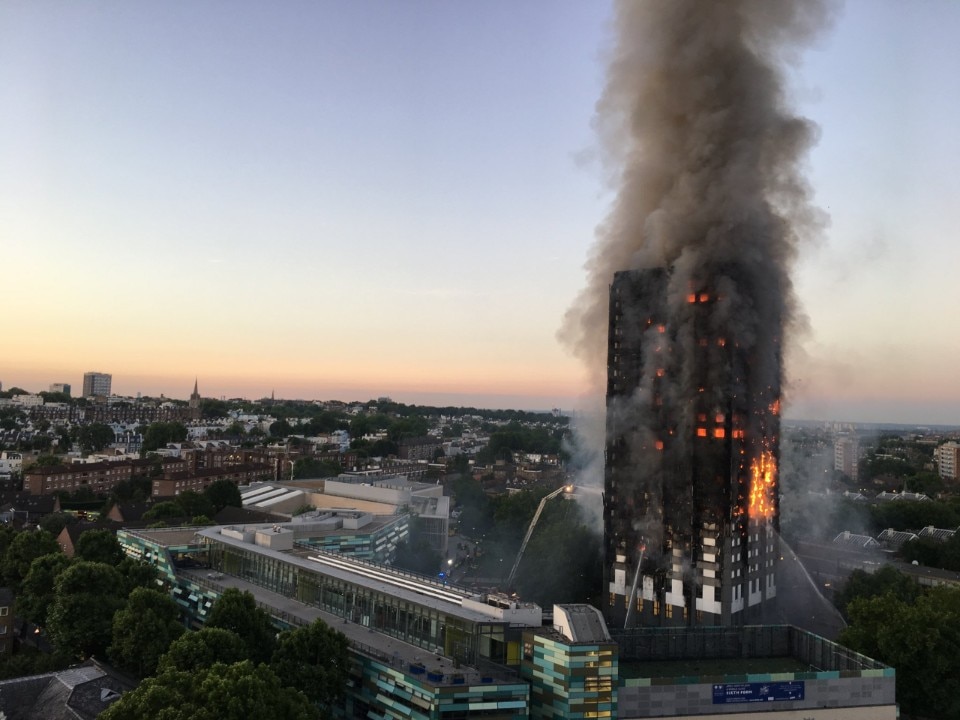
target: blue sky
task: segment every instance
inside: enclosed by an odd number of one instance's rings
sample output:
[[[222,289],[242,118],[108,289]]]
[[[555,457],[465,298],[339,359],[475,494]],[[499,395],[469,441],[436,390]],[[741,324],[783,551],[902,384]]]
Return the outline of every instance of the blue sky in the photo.
[[[584,371],[555,340],[562,315],[584,283],[583,262],[613,197],[595,157],[592,112],[602,86],[611,8],[603,2],[352,2],[5,2],[0,7],[0,249],[8,308],[0,382],[39,391],[52,382],[79,382],[84,370],[112,371],[117,392],[187,396],[197,375],[204,394],[359,399],[385,394],[410,402],[570,408],[587,389]],[[958,196],[959,5],[945,0],[909,3],[862,0],[844,4],[834,25],[791,71],[792,93],[799,111],[820,125],[821,138],[808,163],[816,201],[832,219],[819,245],[805,250],[794,278],[811,330],[793,344],[787,414],[795,417],[960,423],[960,390],[952,376],[959,346],[950,321],[957,301],[954,198]]]

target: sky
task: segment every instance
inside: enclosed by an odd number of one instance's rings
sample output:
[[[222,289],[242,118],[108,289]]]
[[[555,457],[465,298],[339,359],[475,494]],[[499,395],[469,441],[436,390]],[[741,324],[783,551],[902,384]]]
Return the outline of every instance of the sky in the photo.
[[[204,396],[362,400],[385,395],[404,402],[538,409],[578,407],[591,395],[585,370],[556,339],[564,313],[585,283],[584,262],[614,196],[601,167],[592,123],[612,36],[609,4],[573,0],[349,2],[58,2],[7,0],[0,4],[0,284],[5,318],[0,343],[0,383],[37,392],[58,381],[80,387],[84,371],[112,372],[114,393],[188,397],[196,378]],[[960,197],[960,42],[960,2],[847,0],[830,29],[790,67],[790,90],[797,112],[819,125],[820,140],[809,156],[807,178],[830,221],[819,242],[804,249],[793,277],[808,329],[789,338],[787,418],[960,424],[960,385],[953,370],[960,343],[951,320],[959,298],[956,197]]]

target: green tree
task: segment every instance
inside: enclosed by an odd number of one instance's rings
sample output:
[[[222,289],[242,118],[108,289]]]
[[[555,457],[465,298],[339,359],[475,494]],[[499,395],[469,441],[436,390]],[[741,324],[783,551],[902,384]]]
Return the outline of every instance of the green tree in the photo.
[[[412,416],[399,419],[391,423],[387,431],[389,439],[395,443],[405,438],[420,437],[425,436],[429,428],[428,422],[425,417],[417,416]]]
[[[210,484],[204,491],[205,495],[211,503],[213,507],[213,514],[217,513],[225,507],[229,506],[234,507],[242,507],[242,500],[240,491],[236,483],[227,479],[219,479]]]
[[[203,627],[199,631],[186,633],[173,642],[166,653],[160,658],[158,668],[160,672],[175,671],[193,672],[209,668],[217,663],[232,664],[246,659],[247,647],[243,640],[233,632],[222,628]]]
[[[271,424],[269,428],[269,434],[273,437],[286,437],[293,432],[293,428],[284,418]]]
[[[229,413],[229,405],[224,401],[211,398],[203,398],[200,403],[201,417],[205,419],[217,419],[226,418]]]
[[[320,714],[303,694],[289,687],[284,687],[275,673],[266,666],[257,667],[250,660],[230,665],[217,664],[210,668],[193,672],[169,671],[145,680],[133,691],[125,694],[98,717],[102,720],[141,720],[145,718],[157,718],[161,720],[275,720],[314,720]]]
[[[15,655],[8,655],[0,661],[0,679],[19,678],[34,675],[38,675],[62,670],[75,663],[76,659],[58,652],[51,653],[43,652],[33,645],[22,644]]]
[[[549,493],[545,488],[533,491],[528,490],[498,496],[493,503],[494,509],[494,522],[498,538],[510,545],[515,546],[518,550],[521,541],[543,497]]]
[[[12,540],[3,557],[2,568],[4,578],[7,585],[14,589],[15,594],[19,594],[21,590],[21,584],[29,571],[31,564],[36,558],[62,551],[55,537],[46,531],[39,531],[20,531]]]
[[[175,501],[163,501],[155,505],[143,514],[142,518],[145,520],[154,520],[168,518],[177,518],[183,515],[183,508]]]
[[[835,594],[834,603],[840,612],[846,615],[848,605],[857,599],[869,599],[887,594],[891,594],[897,599],[911,604],[921,593],[921,587],[911,578],[890,565],[884,565],[873,574],[860,570],[853,571],[840,591]]]
[[[181,509],[180,515],[186,517],[201,515],[211,516],[215,513],[213,504],[207,496],[192,490],[186,490],[177,496],[175,502]]]
[[[367,450],[368,456],[375,457],[384,457],[399,454],[399,448],[397,443],[392,440],[386,439],[380,439],[371,443]]]
[[[42,518],[39,523],[40,528],[45,531],[56,537],[68,525],[74,524],[79,521],[76,516],[70,513],[56,512]]]
[[[471,534],[475,536],[484,533],[492,526],[493,518],[493,507],[481,484],[470,475],[463,475],[454,482],[453,490],[456,501],[461,511],[460,526],[464,533]]]
[[[238,421],[233,421],[224,431],[224,435],[227,437],[242,437],[247,434],[244,425]]]
[[[151,497],[152,487],[152,482],[150,477],[146,474],[132,477],[128,480],[121,481],[111,490],[109,502],[111,506],[115,503],[131,501],[144,501]]]
[[[124,559],[125,555],[113,531],[105,530],[88,530],[81,533],[76,545],[75,556],[83,561],[104,563],[110,565],[117,565]]]
[[[298,459],[294,464],[293,471],[293,475],[295,479],[310,478],[334,477],[342,472],[341,466],[334,462],[307,457]]]
[[[263,610],[257,606],[253,595],[247,591],[242,592],[235,588],[227,588],[212,607],[206,622],[207,627],[225,629],[235,633],[243,640],[247,648],[247,656],[257,662],[269,662],[275,645],[276,632],[273,627],[270,616]]]
[[[149,452],[153,451],[165,446],[169,443],[183,442],[187,438],[188,432],[186,427],[181,423],[174,421],[169,422],[158,422],[152,423],[145,429],[141,453],[144,455]]]
[[[922,595],[913,603],[899,599],[892,593],[855,599],[848,608],[850,624],[841,634],[839,640],[843,645],[895,667],[897,671],[897,699],[905,715],[934,718],[960,718],[960,588],[937,587]]]
[[[596,591],[602,584],[602,556],[600,536],[583,522],[581,509],[576,503],[557,499],[547,505],[521,560],[515,579],[515,585],[521,596],[548,608],[556,603],[579,603],[596,602]]]
[[[2,564],[3,560],[10,546],[19,533],[12,525],[0,524],[0,573],[3,573]]]
[[[70,564],[70,559],[60,551],[36,558],[32,562],[29,570],[22,584],[22,589],[16,600],[18,614],[39,626],[47,626],[47,612],[55,597],[55,584],[58,577]]]
[[[319,619],[308,626],[286,631],[280,634],[270,666],[285,683],[302,692],[313,702],[324,708],[331,708],[342,700],[348,678],[349,658],[348,652],[349,642],[344,634],[331,628]]]
[[[34,462],[32,467],[38,468],[54,466],[60,465],[62,463],[62,459],[58,455],[48,454],[39,455]]]
[[[102,423],[92,423],[87,425],[83,425],[76,428],[75,439],[79,445],[83,453],[98,452],[115,441],[115,436],[113,430],[109,426]]]
[[[103,563],[79,561],[64,570],[57,579],[55,585],[55,596],[48,612],[48,630],[58,648],[75,656],[88,656],[104,653],[110,641],[114,613],[123,607],[127,592],[122,574],[116,569]]]
[[[129,557],[124,557],[117,567],[123,581],[125,598],[135,589],[140,587],[156,589],[159,584],[158,580],[159,576],[157,568],[153,565],[147,562]]]
[[[66,428],[58,426],[56,429],[57,435],[57,450],[61,453],[66,453],[70,451],[73,445],[73,441],[69,432]]]
[[[112,626],[112,642],[108,650],[109,657],[117,666],[142,678],[154,674],[161,656],[168,651],[172,643],[184,633],[184,627],[178,620],[178,606],[167,594],[153,589],[136,588],[129,596],[125,607],[114,615]]]

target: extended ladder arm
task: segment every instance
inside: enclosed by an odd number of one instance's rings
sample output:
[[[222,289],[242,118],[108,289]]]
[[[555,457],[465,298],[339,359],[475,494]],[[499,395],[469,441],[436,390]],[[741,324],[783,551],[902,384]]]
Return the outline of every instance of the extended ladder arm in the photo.
[[[547,495],[541,500],[524,538],[514,564],[507,579],[506,587],[511,587],[527,544],[536,526],[544,508],[547,502],[552,499],[565,492],[571,492],[574,486],[561,486],[561,487]]]

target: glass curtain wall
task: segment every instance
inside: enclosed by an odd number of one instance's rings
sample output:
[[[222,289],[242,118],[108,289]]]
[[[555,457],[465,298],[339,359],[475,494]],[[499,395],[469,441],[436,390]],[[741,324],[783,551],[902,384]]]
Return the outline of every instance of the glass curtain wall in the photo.
[[[439,653],[467,664],[475,664],[480,658],[499,663],[505,662],[504,625],[499,623],[478,623],[446,614],[442,611],[407,601],[385,592],[371,589],[294,566],[281,560],[238,548],[213,544],[211,548],[211,565],[223,572],[321,609],[337,616],[435,653]]]

